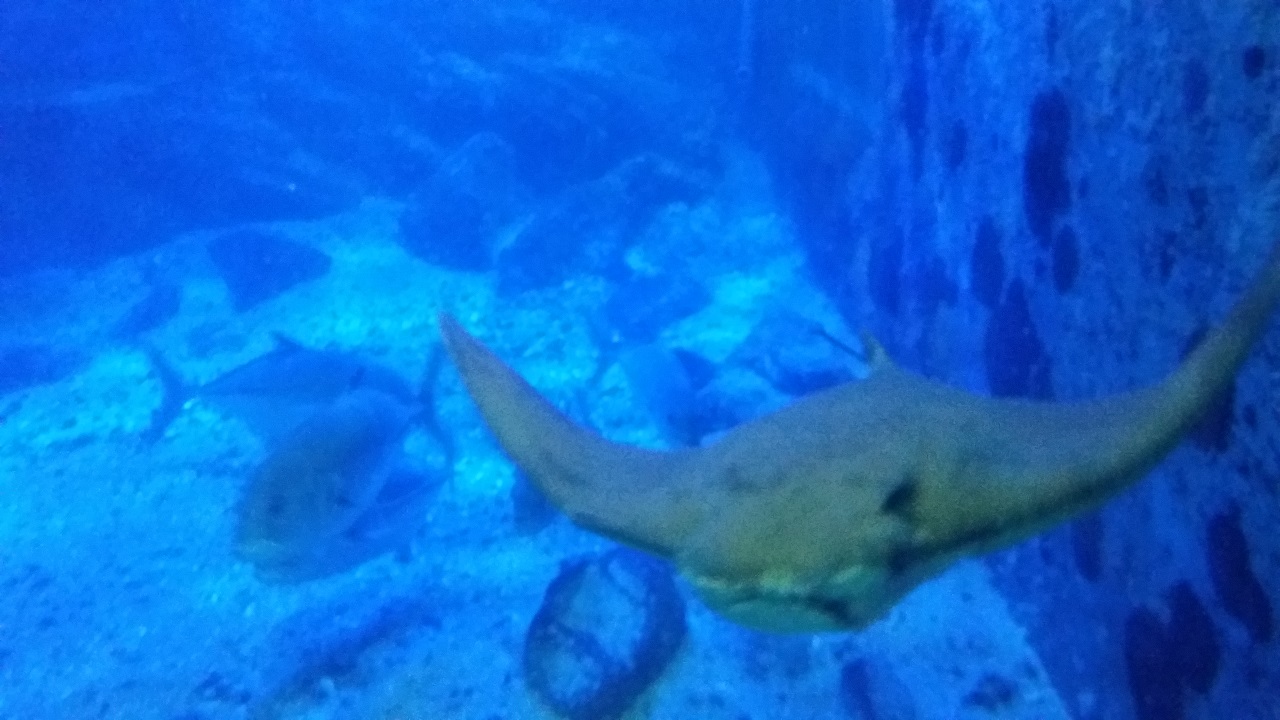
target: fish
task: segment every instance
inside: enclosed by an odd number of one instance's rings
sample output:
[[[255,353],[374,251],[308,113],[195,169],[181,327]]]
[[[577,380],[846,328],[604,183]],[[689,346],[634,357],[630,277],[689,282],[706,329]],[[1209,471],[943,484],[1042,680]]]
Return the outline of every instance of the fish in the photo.
[[[413,540],[422,527],[431,502],[448,477],[444,471],[418,469],[404,457],[389,462],[387,474],[374,482],[381,487],[370,505],[350,526],[319,541],[299,544],[287,551],[285,544],[267,545],[250,542],[240,548],[241,557],[252,562],[258,579],[271,584],[295,584],[324,578],[343,573],[385,554],[394,553],[399,557],[409,557]]]
[[[443,364],[443,352],[437,344],[429,357],[427,374],[420,396],[403,397],[372,386],[359,387],[340,394],[295,426],[290,433],[272,446],[247,483],[239,505],[234,543],[236,556],[254,566],[261,580],[290,584],[341,573],[389,551],[406,549],[425,520],[426,505],[454,469],[456,452],[452,438],[439,426],[432,389]],[[440,465],[429,470],[419,469],[406,455],[403,442],[413,426],[420,426],[435,439],[443,454]]]
[[[269,565],[303,548],[319,544],[352,527],[373,505],[390,478],[412,420],[413,410],[389,395],[373,389],[359,389],[343,395],[301,423],[292,434],[271,451],[250,480],[240,508],[236,542],[237,554],[253,563]]]
[[[1068,402],[981,396],[899,368],[869,333],[862,335],[869,366],[868,376],[807,395],[778,410],[743,423],[702,447],[659,451],[613,442],[573,422],[447,312],[438,319],[446,348],[482,418],[508,456],[577,526],[670,560],[707,607],[739,625],[783,634],[858,630],[882,618],[906,594],[962,559],[1011,545],[1097,507],[1143,478],[1177,446],[1204,411],[1230,386],[1280,301],[1280,245],[1277,241],[1258,276],[1226,316],[1170,374],[1150,386],[1096,399]]]
[[[285,438],[306,418],[344,393],[361,388],[375,389],[406,404],[415,402],[417,392],[405,378],[394,370],[353,352],[311,348],[279,333],[273,335],[275,346],[271,351],[229,371],[205,384],[194,386],[186,382],[172,365],[151,345],[141,345],[162,385],[162,400],[143,435],[150,441],[158,440],[181,412],[187,401],[194,397],[209,402],[222,411],[242,419],[256,436],[270,444]]]

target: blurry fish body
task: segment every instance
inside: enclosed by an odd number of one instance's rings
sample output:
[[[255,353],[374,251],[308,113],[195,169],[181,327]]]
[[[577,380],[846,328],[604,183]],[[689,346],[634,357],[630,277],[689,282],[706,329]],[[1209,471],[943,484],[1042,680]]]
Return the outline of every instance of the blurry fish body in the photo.
[[[312,543],[295,546],[277,543],[255,545],[246,549],[260,579],[268,583],[291,584],[324,578],[350,570],[387,553],[408,551],[426,516],[430,503],[446,478],[444,472],[427,472],[408,466],[406,459],[402,458],[392,466],[375,500],[346,530]]]
[[[145,349],[164,387],[164,397],[147,433],[153,440],[161,435],[191,397],[197,397],[244,421],[256,436],[270,445],[285,438],[306,419],[345,393],[360,389],[374,389],[405,404],[417,403],[417,393],[401,375],[389,368],[350,352],[310,348],[278,334],[273,350],[200,386],[189,386],[155,349]]]
[[[241,503],[235,545],[238,556],[254,565],[261,580],[290,584],[324,577],[348,570],[391,550],[407,549],[426,519],[428,504],[453,470],[455,451],[451,437],[442,431],[437,420],[432,390],[442,366],[443,353],[437,344],[429,358],[422,394],[387,392],[363,386],[340,395],[302,421],[289,434],[274,445],[247,486]],[[419,425],[439,444],[443,462],[429,473],[413,465],[404,452],[404,438],[413,425]]]
[[[249,482],[241,505],[236,544],[239,555],[256,564],[271,564],[277,557],[291,555],[325,542],[351,528],[375,504],[401,456],[403,440],[412,419],[413,409],[385,393],[363,388],[343,395],[302,423],[268,455]]]

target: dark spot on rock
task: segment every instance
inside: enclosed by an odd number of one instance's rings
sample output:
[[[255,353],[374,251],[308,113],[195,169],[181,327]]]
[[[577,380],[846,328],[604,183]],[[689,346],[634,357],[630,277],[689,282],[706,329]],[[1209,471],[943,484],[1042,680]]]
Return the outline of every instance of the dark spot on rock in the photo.
[[[1207,610],[1188,582],[1180,581],[1167,592],[1167,600],[1170,611],[1170,618],[1167,630],[1167,637],[1174,664],[1187,686],[1198,693],[1205,694],[1212,688],[1220,668],[1221,652],[1217,629]]]
[[[1202,186],[1196,186],[1188,189],[1187,194],[1188,202],[1191,212],[1191,217],[1192,227],[1197,230],[1203,230],[1208,223],[1208,211],[1209,199],[1207,189]]]
[[[1066,170],[1066,163],[1070,145],[1071,116],[1065,95],[1056,88],[1039,93],[1030,107],[1030,130],[1024,151],[1023,193],[1024,209],[1029,229],[1044,245],[1049,245],[1054,220],[1070,208],[1071,192]]]
[[[933,25],[931,36],[931,51],[935,57],[939,57],[946,49],[948,37],[947,27],[945,22],[939,21]]]
[[[1241,525],[1241,509],[1234,504],[1210,520],[1207,533],[1207,559],[1213,588],[1225,611],[1243,625],[1256,643],[1268,642],[1273,636],[1273,609],[1264,587],[1252,569],[1248,542]]]
[[[1082,576],[1090,582],[1097,582],[1101,577],[1103,571],[1105,526],[1102,511],[1095,511],[1079,518],[1071,524],[1071,540],[1072,552],[1076,567]]]
[[[991,714],[998,715],[1008,708],[1018,697],[1018,689],[1015,683],[1006,677],[993,673],[987,673],[977,682],[973,688],[964,698],[965,705],[981,708]]]
[[[984,335],[984,354],[988,382],[992,394],[999,397],[1027,397],[1045,399],[1052,398],[1051,362],[1031,316],[1022,280],[1015,280],[1010,285],[1004,299],[991,317]]]
[[[970,284],[975,297],[988,308],[994,308],[1000,299],[1004,284],[1005,267],[1001,244],[1001,236],[993,218],[989,215],[984,215],[979,222],[971,257],[970,270]]]
[[[548,587],[542,605],[536,613],[526,635],[523,657],[524,676],[532,692],[557,714],[570,720],[610,720],[621,717],[661,674],[682,644],[686,630],[684,602],[665,564],[630,550],[618,549],[596,558],[582,558],[569,562]]]
[[[927,75],[924,58],[920,55],[913,55],[900,98],[900,115],[911,147],[911,164],[913,177],[919,177],[923,168],[923,156],[924,142],[927,132],[928,92]]]
[[[882,513],[910,519],[914,511],[914,506],[919,488],[917,483],[912,478],[906,478],[886,497],[881,508]]]
[[[1203,112],[1210,90],[1210,79],[1203,62],[1197,59],[1191,59],[1184,65],[1182,88],[1185,113],[1190,117],[1194,117]]]
[[[901,309],[901,284],[904,249],[904,243],[899,237],[889,242],[873,244],[867,268],[868,276],[868,289],[871,297],[880,310],[895,317]]]
[[[1246,78],[1252,80],[1257,78],[1261,75],[1266,63],[1266,54],[1263,48],[1258,45],[1250,45],[1243,50],[1242,57],[1242,70]]]
[[[1233,426],[1235,414],[1236,383],[1233,379],[1226,389],[1209,405],[1188,434],[1188,438],[1198,447],[1206,452],[1217,453],[1225,452],[1230,446],[1233,434]],[[1184,346],[1182,356],[1185,360],[1203,341],[1208,331],[1207,327],[1201,326],[1194,331]]]
[[[321,277],[327,273],[331,265],[331,259],[325,253],[293,240],[255,230],[242,230],[219,236],[208,243],[207,250],[229,293],[232,304],[237,311],[243,311],[275,297],[298,285]]]
[[[1069,292],[1073,287],[1078,274],[1080,263],[1077,235],[1070,226],[1064,226],[1056,234],[1052,250],[1052,270],[1055,289],[1061,294]]]
[[[900,31],[904,34],[910,46],[918,52],[921,48],[926,37],[932,15],[934,0],[895,0],[894,4],[896,21]]]
[[[1061,29],[1056,6],[1050,6],[1047,8],[1045,21],[1045,41],[1046,53],[1052,58],[1056,51]]]
[[[1258,426],[1258,419],[1256,406],[1249,404],[1244,407],[1241,413],[1241,416],[1245,424],[1252,430],[1256,430]]]
[[[1135,715],[1138,720],[1181,720],[1184,716],[1183,694],[1180,675],[1173,657],[1168,651],[1168,641],[1165,628],[1159,617],[1148,608],[1140,607],[1131,611],[1125,623],[1124,634],[1124,655],[1130,691],[1134,705]]]
[[[1178,247],[1180,243],[1178,234],[1173,231],[1167,230],[1160,233],[1158,245],[1158,264],[1161,280],[1169,280],[1177,260]]]
[[[251,695],[246,689],[238,687],[219,673],[215,671],[206,675],[192,691],[191,695],[195,700],[218,703],[231,704],[245,704],[251,699]]]
[[[943,152],[946,167],[951,170],[956,170],[963,165],[967,157],[968,137],[967,129],[962,121],[957,120],[952,125],[946,136]]]
[[[958,298],[958,289],[956,283],[952,278],[945,262],[941,257],[934,255],[919,270],[919,276],[916,284],[919,306],[919,317],[930,319],[941,305],[954,306]]]
[[[1143,185],[1150,200],[1157,206],[1164,207],[1168,205],[1170,198],[1166,169],[1166,159],[1162,156],[1151,156],[1145,164],[1141,175]]]

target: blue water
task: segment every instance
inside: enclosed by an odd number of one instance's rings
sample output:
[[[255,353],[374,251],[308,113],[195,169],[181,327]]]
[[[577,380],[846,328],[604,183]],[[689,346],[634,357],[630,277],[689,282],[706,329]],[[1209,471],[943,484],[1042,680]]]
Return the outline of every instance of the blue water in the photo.
[[[406,0],[184,3],[14,0],[0,15],[0,719],[213,720],[240,718],[790,720],[1280,718],[1278,489],[1280,329],[1265,330],[1244,366],[1178,446],[1134,486],[1017,541],[963,555],[863,626],[834,632],[762,633],[709,608],[695,591],[692,557],[609,530],[615,515],[661,525],[626,493],[636,477],[576,478],[619,485],[610,517],[565,516],[534,474],[508,460],[451,362],[439,367],[439,314],[448,313],[519,372],[573,423],[620,443],[703,455],[745,423],[876,371],[859,336],[869,332],[901,368],[981,396],[1071,403],[1157,382],[1213,330],[1254,278],[1280,231],[1280,6],[1273,2],[1116,3],[925,0],[653,0],[649,2]],[[753,563],[801,536],[826,506],[798,510],[774,499],[741,532],[770,528],[769,541],[743,551]],[[844,607],[763,559],[770,571],[757,585],[836,618]],[[916,487],[906,480],[880,510],[905,516]],[[825,427],[779,422],[778,448]],[[714,516],[720,506],[693,494],[685,505]],[[845,534],[814,552],[845,558]]]

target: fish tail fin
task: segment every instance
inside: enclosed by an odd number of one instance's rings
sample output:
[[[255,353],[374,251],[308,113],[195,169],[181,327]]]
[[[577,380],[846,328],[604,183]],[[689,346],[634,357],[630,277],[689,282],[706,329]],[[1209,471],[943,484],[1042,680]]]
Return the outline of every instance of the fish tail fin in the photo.
[[[627,544],[661,555],[670,555],[687,534],[698,504],[672,490],[676,476],[692,471],[690,465],[698,450],[661,452],[615,443],[572,421],[485,346],[469,334],[455,319],[445,313],[439,320],[444,343],[484,421],[508,456],[550,500],[577,524]]]
[[[139,347],[150,363],[153,371],[160,382],[162,391],[160,405],[153,411],[149,424],[141,435],[146,442],[154,443],[161,439],[170,425],[181,412],[187,400],[192,394],[192,389],[169,362],[163,357],[155,347],[148,343],[144,343]]]

